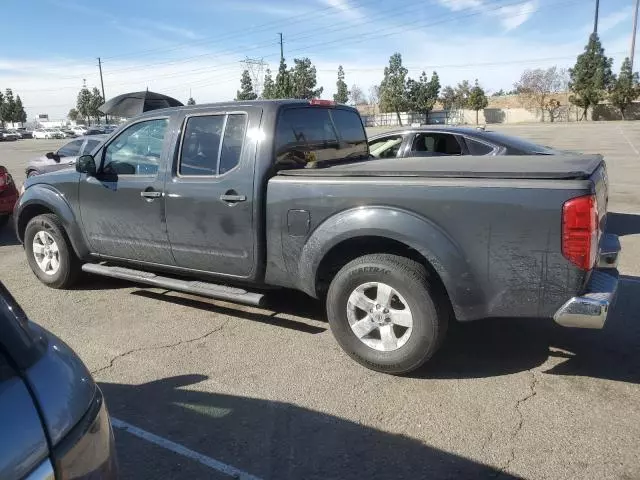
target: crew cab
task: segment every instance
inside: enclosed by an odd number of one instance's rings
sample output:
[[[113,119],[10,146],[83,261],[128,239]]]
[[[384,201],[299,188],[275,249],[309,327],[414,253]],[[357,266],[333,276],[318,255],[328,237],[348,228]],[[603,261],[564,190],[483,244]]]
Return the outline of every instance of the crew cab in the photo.
[[[28,178],[14,213],[16,230],[34,275],[53,288],[71,288],[81,271],[135,281],[143,284],[254,305],[264,305],[274,287],[297,289],[324,301],[334,338],[350,356],[371,369],[396,374],[412,371],[427,361],[442,343],[449,320],[470,321],[490,317],[553,317],[561,326],[602,328],[613,300],[618,282],[616,266],[620,246],[616,236],[604,233],[608,195],[606,165],[600,155],[525,156],[518,158],[473,156],[371,159],[362,122],[355,109],[323,100],[282,100],[220,103],[150,111],[130,121],[89,154],[79,157],[75,168]]]

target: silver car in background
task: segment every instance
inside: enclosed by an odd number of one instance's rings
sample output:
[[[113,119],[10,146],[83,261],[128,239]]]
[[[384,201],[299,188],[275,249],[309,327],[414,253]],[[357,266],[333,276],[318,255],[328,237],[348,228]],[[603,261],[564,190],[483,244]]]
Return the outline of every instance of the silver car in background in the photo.
[[[49,152],[37,158],[30,160],[26,169],[26,175],[28,177],[72,167],[74,166],[78,157],[82,155],[91,153],[108,135],[91,135],[93,136],[78,137],[68,142],[55,152]]]

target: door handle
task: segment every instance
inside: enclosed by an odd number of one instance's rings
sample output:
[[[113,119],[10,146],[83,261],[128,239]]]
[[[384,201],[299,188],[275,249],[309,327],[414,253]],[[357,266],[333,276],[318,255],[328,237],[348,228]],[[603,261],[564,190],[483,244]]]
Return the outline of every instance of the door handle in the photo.
[[[162,196],[162,192],[156,191],[143,191],[141,192],[140,193],[141,197],[153,199],[154,198],[158,198]]]
[[[231,190],[220,196],[220,200],[227,203],[234,203],[243,202],[247,200],[247,197],[244,195],[240,195],[236,192],[232,190]]]

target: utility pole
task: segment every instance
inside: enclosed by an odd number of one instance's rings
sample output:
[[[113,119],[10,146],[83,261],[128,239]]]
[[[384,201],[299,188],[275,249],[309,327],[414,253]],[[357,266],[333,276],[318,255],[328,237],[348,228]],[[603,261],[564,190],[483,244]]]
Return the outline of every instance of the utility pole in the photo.
[[[635,52],[636,35],[637,31],[637,25],[638,15],[640,4],[640,0],[636,0],[632,35],[631,46],[630,58],[631,70],[633,73],[633,68]]]
[[[106,99],[104,87],[103,76],[101,64],[101,58],[99,57],[98,56],[99,75],[100,73],[101,88],[102,92],[103,102],[106,102]],[[108,117],[105,113],[105,123],[108,123]]]
[[[597,34],[598,24],[599,4],[599,0],[596,0],[595,16],[594,23],[594,28],[593,33],[596,34]]]
[[[285,60],[284,59],[283,48],[283,34],[281,33],[279,33],[280,43],[281,61]]]

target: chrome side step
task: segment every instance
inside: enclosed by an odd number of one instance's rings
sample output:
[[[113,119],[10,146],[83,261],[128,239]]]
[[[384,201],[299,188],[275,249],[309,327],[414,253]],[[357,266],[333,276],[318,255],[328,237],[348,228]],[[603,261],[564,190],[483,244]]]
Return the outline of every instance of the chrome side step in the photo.
[[[154,273],[115,266],[88,263],[81,266],[84,272],[111,277],[168,289],[212,298],[232,302],[255,306],[264,306],[264,295],[260,293],[251,292],[238,288],[198,281],[191,281],[161,276]]]

